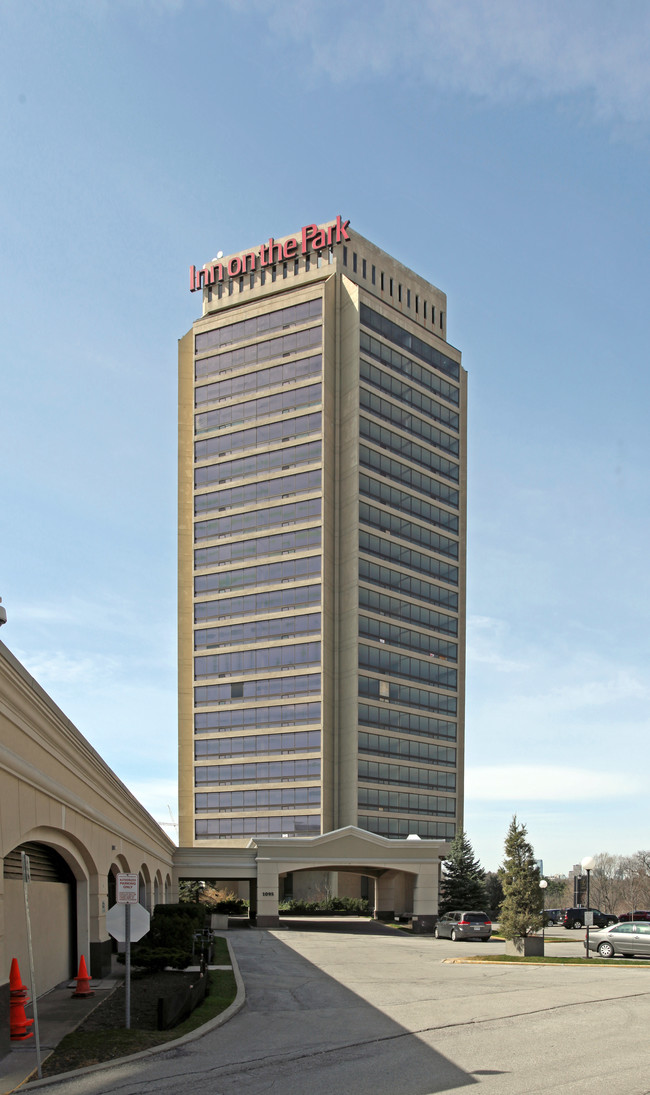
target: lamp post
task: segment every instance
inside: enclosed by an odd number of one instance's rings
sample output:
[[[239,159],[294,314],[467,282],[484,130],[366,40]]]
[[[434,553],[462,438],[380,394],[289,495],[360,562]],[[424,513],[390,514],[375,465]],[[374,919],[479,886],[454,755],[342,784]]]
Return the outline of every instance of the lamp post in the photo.
[[[589,921],[588,923],[590,904],[590,872],[595,866],[595,859],[591,856],[587,856],[581,860],[581,865],[586,872],[587,877],[586,896],[586,911],[585,915],[586,931],[586,958],[590,959],[589,942]]]
[[[545,891],[548,885],[547,879],[540,879],[539,886],[542,891],[543,899],[543,911],[542,934],[543,942],[544,944],[545,932]]]

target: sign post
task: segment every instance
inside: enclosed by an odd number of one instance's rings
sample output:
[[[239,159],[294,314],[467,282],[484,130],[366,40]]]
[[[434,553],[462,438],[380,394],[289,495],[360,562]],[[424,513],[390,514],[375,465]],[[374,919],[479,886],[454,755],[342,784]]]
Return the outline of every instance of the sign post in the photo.
[[[31,927],[28,893],[28,885],[30,881],[30,862],[29,857],[25,852],[21,852],[21,856],[23,883],[26,924],[30,978],[34,1024],[35,1044],[37,1068],[37,1075],[40,1080],[42,1075],[37,999],[36,995]]]
[[[133,936],[134,942],[149,930],[149,913],[138,903],[138,873],[118,873],[116,877],[116,895],[117,907],[119,909],[118,920],[123,910],[123,939],[125,943],[125,1028],[130,1030],[131,1014],[131,957],[130,948],[132,936],[131,913],[131,907],[135,905],[144,912],[147,918],[147,926],[138,934]],[[109,918],[113,910],[109,910],[107,917],[107,929],[115,938],[119,938],[109,925]],[[119,929],[122,925],[116,923],[114,928]]]

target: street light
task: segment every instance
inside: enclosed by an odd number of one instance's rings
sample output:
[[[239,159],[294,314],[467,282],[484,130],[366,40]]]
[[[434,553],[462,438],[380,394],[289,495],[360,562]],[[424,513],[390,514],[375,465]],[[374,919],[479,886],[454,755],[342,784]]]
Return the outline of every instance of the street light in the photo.
[[[547,879],[540,879],[539,886],[542,891],[543,899],[543,915],[542,932],[543,942],[545,937],[545,891],[548,885]]]
[[[591,856],[587,856],[581,860],[581,865],[586,872],[587,877],[586,898],[586,910],[585,914],[586,934],[586,958],[590,959],[589,942],[589,928],[590,890],[590,872],[595,866],[595,859]]]

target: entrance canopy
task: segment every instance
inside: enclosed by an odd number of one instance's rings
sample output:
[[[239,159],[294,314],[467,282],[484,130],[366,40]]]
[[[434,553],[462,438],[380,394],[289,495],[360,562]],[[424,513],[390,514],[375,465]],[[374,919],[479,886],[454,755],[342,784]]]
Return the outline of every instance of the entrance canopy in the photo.
[[[424,930],[433,924],[437,915],[440,863],[449,855],[449,843],[439,840],[422,840],[418,838],[391,839],[351,826],[313,837],[255,838],[245,847],[226,847],[222,844],[215,847],[180,848],[173,854],[176,879],[192,879],[249,880],[252,894],[256,891],[257,925],[263,927],[278,925],[279,877],[288,873],[306,870],[355,873],[375,878],[375,914],[387,915],[394,911],[396,892],[404,893],[412,908],[405,910],[413,915],[414,927]],[[396,881],[407,875],[407,886]]]

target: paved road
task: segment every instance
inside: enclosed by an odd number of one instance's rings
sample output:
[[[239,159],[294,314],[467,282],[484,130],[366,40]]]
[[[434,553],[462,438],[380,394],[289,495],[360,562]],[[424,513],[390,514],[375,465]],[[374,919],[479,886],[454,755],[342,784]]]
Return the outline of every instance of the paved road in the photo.
[[[197,1041],[153,1057],[38,1088],[53,1095],[196,1095],[197,1090],[212,1095],[432,1095],[472,1087],[486,1095],[518,1095],[551,1091],[569,1095],[648,1095],[650,1091],[650,968],[489,966],[441,963],[445,956],[495,952],[500,944],[458,944],[383,932],[352,935],[350,929],[328,932],[301,929],[235,932],[230,935],[247,988],[247,1005],[230,1023]],[[573,943],[557,944],[562,953],[580,952],[582,936]]]

